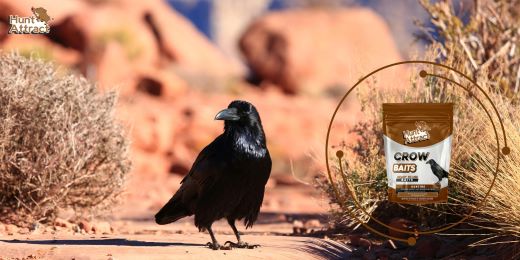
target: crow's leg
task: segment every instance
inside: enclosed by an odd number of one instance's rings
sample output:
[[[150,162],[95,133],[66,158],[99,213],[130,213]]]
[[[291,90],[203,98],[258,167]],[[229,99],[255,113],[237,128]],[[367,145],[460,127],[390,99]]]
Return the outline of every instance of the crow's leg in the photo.
[[[227,241],[226,240],[225,245],[229,243],[230,247],[245,248],[251,249],[261,246],[259,245],[250,245],[247,243],[242,241],[239,233],[235,225],[235,220],[233,219],[228,219],[228,223],[231,227],[237,239],[237,243],[235,243],[231,241]]]
[[[207,229],[209,233],[212,240],[212,242],[208,242],[206,245],[210,248],[214,250],[220,250],[218,249],[225,250],[229,250],[232,248],[229,246],[221,246],[216,239],[211,227],[211,225],[210,224],[208,228],[207,226]]]

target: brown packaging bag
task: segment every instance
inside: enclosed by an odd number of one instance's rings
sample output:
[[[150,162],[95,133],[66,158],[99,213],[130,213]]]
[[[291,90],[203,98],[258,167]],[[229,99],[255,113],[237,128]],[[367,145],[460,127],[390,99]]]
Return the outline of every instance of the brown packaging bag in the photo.
[[[384,103],[383,108],[383,134],[387,169],[389,201],[401,203],[417,204],[446,202],[448,197],[448,179],[451,151],[451,138],[453,130],[453,103]]]

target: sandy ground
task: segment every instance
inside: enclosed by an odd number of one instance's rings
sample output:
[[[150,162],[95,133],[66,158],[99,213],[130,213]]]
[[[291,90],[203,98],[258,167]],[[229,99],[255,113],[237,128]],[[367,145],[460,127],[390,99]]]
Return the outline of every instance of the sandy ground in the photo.
[[[236,225],[243,234],[242,239],[251,244],[258,244],[262,246],[255,249],[238,249],[214,251],[204,245],[211,240],[207,232],[200,233],[193,224],[193,218],[186,218],[172,224],[163,226],[156,225],[153,221],[155,210],[135,202],[130,205],[125,205],[112,216],[111,225],[114,230],[112,234],[101,235],[85,234],[64,230],[59,230],[53,234],[42,234],[36,231],[26,234],[0,235],[0,259],[87,259],[329,259],[349,256],[352,250],[348,246],[326,239],[293,235],[293,220],[305,221],[311,219],[318,220],[322,223],[327,223],[326,205],[319,205],[311,194],[315,191],[310,187],[297,187],[276,189],[268,194],[271,199],[284,200],[287,205],[273,209],[266,206],[253,229],[244,230],[242,223]],[[212,226],[221,245],[228,240],[236,241],[232,231],[225,221],[220,220]]]
[[[253,249],[239,249],[214,251],[204,246],[208,239],[207,234],[199,234],[141,235],[121,235],[99,236],[78,235],[72,236],[58,236],[50,238],[46,236],[16,236],[1,240],[2,255],[6,257],[24,258],[67,259],[326,259],[339,257],[348,254],[350,250],[345,246],[332,241],[306,237],[291,237],[271,235],[253,235],[246,233],[247,242],[263,245],[259,248]],[[226,235],[218,234],[221,241],[234,239],[234,235]]]

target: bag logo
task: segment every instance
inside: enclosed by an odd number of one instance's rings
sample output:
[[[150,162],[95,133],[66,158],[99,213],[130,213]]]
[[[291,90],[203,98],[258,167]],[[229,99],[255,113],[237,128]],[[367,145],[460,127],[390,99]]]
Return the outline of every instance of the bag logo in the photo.
[[[429,140],[430,136],[429,132],[431,129],[427,124],[425,121],[415,121],[416,129],[412,130],[407,130],[403,131],[403,137],[405,141],[404,144],[416,143],[422,141]]]
[[[25,17],[21,17],[17,15],[9,15],[9,29],[8,34],[46,34],[50,33],[50,27],[48,23],[52,19],[47,13],[47,9],[40,7],[34,8],[34,6],[31,10],[34,16]]]

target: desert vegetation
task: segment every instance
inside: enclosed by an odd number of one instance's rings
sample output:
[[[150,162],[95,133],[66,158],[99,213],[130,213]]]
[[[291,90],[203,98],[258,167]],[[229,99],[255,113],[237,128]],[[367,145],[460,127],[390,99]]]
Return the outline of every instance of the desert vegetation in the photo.
[[[26,58],[15,53],[0,53],[0,103],[2,108],[0,112],[0,172],[0,217],[2,222],[23,225],[52,221],[61,210],[73,209],[77,217],[85,218],[100,213],[106,206],[114,203],[121,192],[130,166],[128,155],[128,141],[122,127],[114,118],[115,92],[100,93],[93,84],[81,77],[59,69],[52,64],[38,59]]]
[[[389,91],[374,95],[376,84],[370,84],[373,89],[357,91],[367,117],[351,131],[361,136],[356,143],[340,147],[345,153],[341,171],[333,148],[329,155],[329,161],[338,192],[334,192],[330,182],[323,185],[332,202],[336,225],[351,230],[360,227],[357,218],[387,233],[387,229],[380,227],[354,205],[353,198],[361,202],[364,209],[387,224],[391,221],[392,216],[404,216],[416,224],[419,230],[434,229],[455,223],[474,210],[472,217],[466,220],[466,228],[445,230],[441,235],[472,235],[477,237],[469,246],[497,246],[505,243],[507,250],[501,250],[509,257],[516,257],[511,245],[518,246],[519,238],[520,214],[518,196],[520,189],[519,179],[520,165],[519,149],[520,143],[520,118],[518,100],[520,65],[518,3],[501,1],[475,1],[472,8],[463,12],[450,1],[435,2],[422,1],[423,6],[431,16],[431,26],[420,25],[420,37],[429,41],[427,51],[416,59],[434,61],[452,67],[467,74],[487,92],[499,112],[504,126],[510,153],[504,156],[500,151],[504,145],[498,118],[494,113],[493,107],[469,80],[456,73],[431,66],[418,66],[411,71],[410,88],[402,91]],[[450,197],[448,203],[437,205],[398,205],[386,202],[386,171],[383,153],[381,106],[383,102],[452,102],[456,104],[450,182]],[[430,77],[420,78],[419,71],[423,69],[441,75],[461,84],[462,88],[441,78]],[[502,161],[495,181],[493,176],[498,155]],[[480,204],[488,191],[494,179],[494,186],[484,204]],[[497,136],[488,115],[482,106],[488,110],[498,131]],[[500,144],[497,148],[497,137]]]

